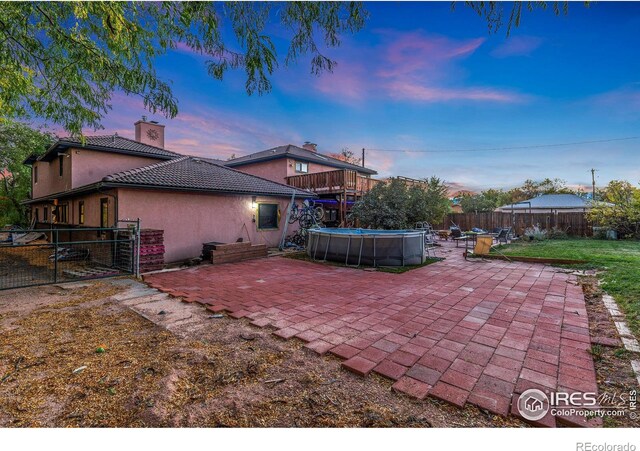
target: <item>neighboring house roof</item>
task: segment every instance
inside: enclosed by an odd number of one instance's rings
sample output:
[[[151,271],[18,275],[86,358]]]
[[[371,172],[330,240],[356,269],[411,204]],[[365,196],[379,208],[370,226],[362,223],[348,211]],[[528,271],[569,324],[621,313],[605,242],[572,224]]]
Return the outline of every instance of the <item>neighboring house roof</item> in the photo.
[[[293,145],[288,145],[280,146],[270,149],[237,158],[225,162],[225,166],[235,167],[253,163],[273,160],[281,158],[294,158],[299,160],[321,164],[338,168],[354,170],[366,174],[377,174],[377,172],[371,169],[345,162],[335,158]]]
[[[541,209],[588,209],[592,207],[592,201],[573,194],[546,194],[514,204],[510,204],[500,207],[501,210],[518,210]]]
[[[102,151],[132,155],[155,158],[165,160],[177,158],[181,157],[182,155],[168,150],[143,143],[116,135],[110,135],[106,136],[84,136],[84,142],[79,138],[74,138],[68,137],[58,139],[41,157],[30,156],[23,162],[26,164],[32,164],[35,160],[49,161],[57,156],[57,152],[65,150],[69,148],[84,148],[92,150]]]
[[[316,194],[238,171],[227,167],[212,160],[188,156],[184,156],[179,158],[121,172],[106,176],[100,182],[40,198],[31,200],[25,203],[30,203],[62,197],[67,197],[103,188],[118,187],[127,187],[157,189],[180,191],[256,195],[263,196],[290,197],[294,192],[297,196],[316,197]]]

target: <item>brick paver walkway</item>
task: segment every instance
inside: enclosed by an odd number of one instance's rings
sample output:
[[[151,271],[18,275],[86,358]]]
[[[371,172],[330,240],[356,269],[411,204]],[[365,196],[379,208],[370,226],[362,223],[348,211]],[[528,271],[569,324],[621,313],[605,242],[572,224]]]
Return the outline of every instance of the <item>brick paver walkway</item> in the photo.
[[[331,266],[277,257],[217,266],[204,266],[181,271],[149,275],[144,278],[150,285],[190,302],[200,302],[213,311],[227,311],[235,318],[248,317],[255,326],[276,328],[275,334],[286,339],[295,337],[305,341],[307,347],[321,354],[329,352],[344,359],[344,368],[364,376],[372,371],[395,380],[394,389],[419,398],[431,396],[462,407],[467,402],[501,415],[518,414],[515,405],[519,394],[532,387],[546,391],[597,391],[594,365],[591,357],[588,321],[583,294],[574,277],[544,265],[496,261],[466,262],[458,249],[449,251],[444,261],[401,274],[394,274]],[[585,424],[579,416],[554,418],[549,414],[537,423],[555,427],[556,420],[569,425]]]

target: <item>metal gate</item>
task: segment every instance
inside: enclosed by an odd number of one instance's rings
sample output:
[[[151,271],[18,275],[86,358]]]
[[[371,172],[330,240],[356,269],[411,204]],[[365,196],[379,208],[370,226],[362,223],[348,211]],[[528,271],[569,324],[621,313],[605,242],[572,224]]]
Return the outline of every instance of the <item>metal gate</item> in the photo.
[[[124,228],[60,228],[0,231],[0,290],[23,287],[127,275],[137,275],[139,266],[139,249],[138,245],[139,229],[138,225]]]

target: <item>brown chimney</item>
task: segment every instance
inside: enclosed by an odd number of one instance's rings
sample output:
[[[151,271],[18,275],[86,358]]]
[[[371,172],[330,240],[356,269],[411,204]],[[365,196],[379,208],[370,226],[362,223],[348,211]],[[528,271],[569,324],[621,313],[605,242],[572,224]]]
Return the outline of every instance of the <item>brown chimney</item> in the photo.
[[[155,121],[147,121],[146,116],[142,116],[142,120],[135,122],[135,141],[157,147],[164,148],[164,126]]]
[[[313,152],[317,152],[317,144],[308,141],[303,144],[303,148]]]

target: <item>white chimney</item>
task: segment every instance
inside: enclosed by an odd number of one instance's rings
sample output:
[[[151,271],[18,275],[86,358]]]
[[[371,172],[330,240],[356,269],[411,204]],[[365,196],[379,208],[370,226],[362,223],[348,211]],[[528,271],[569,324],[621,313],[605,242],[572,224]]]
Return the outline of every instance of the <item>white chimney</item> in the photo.
[[[317,144],[308,141],[304,143],[302,147],[307,150],[314,152],[317,152]]]
[[[142,120],[135,122],[135,141],[157,147],[164,148],[164,126],[155,121],[147,121],[146,116],[142,116]]]

